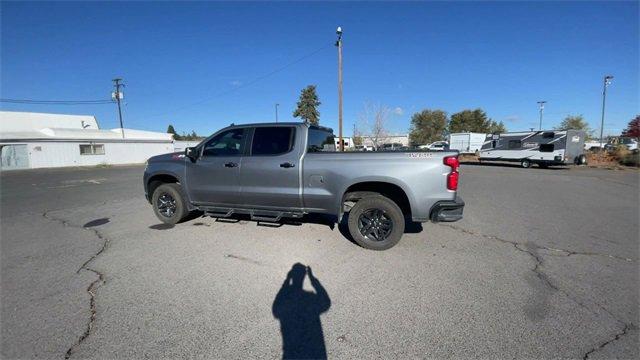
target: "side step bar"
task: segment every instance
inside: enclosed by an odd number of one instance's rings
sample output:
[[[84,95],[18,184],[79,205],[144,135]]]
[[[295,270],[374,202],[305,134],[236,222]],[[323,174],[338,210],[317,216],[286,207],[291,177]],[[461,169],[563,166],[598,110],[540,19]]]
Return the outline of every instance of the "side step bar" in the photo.
[[[227,218],[235,214],[240,214],[249,215],[251,220],[261,222],[268,222],[277,223],[283,218],[300,218],[305,214],[302,212],[289,212],[265,210],[245,209],[222,208],[218,207],[202,206],[196,206],[197,210],[203,211],[205,215],[217,218]]]
[[[214,209],[212,210],[204,210],[205,215],[213,217],[226,218],[230,217],[234,212],[233,209],[229,209],[225,211],[223,210]]]
[[[254,213],[250,214],[251,218],[251,220],[257,221],[268,222],[279,222],[283,215],[283,213],[279,212],[281,213],[277,213],[273,216],[263,215],[257,215]]]

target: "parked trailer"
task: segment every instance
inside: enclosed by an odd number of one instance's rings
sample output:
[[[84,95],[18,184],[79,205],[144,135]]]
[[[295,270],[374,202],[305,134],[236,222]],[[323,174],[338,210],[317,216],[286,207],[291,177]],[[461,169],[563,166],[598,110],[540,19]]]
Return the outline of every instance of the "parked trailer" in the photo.
[[[527,168],[534,164],[543,168],[552,165],[558,165],[575,164],[582,165],[586,164],[586,157],[584,153],[584,144],[586,136],[585,131],[573,130],[558,131],[552,130],[542,131],[520,132],[487,135],[479,155],[480,161],[505,161],[520,162],[522,167]]]
[[[467,132],[463,133],[453,133],[448,136],[449,148],[451,150],[457,150],[461,153],[474,154],[480,151],[488,134],[484,133],[480,133]]]

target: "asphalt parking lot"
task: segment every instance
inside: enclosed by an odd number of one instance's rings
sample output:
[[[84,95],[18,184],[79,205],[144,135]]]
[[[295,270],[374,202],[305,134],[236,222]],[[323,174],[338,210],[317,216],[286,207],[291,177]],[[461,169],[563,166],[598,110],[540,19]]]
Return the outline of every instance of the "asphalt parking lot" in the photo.
[[[639,230],[639,172],[583,168],[547,169],[470,165],[462,165],[461,193],[466,203],[464,220],[451,224],[425,224],[411,229],[396,247],[384,252],[366,251],[344,238],[339,229],[319,221],[278,227],[259,226],[252,221],[222,222],[200,217],[173,227],[160,226],[142,193],[142,167],[127,167],[6,172],[1,175],[1,301],[2,358],[277,358],[283,356],[283,342],[292,357],[327,355],[332,358],[638,358]]]

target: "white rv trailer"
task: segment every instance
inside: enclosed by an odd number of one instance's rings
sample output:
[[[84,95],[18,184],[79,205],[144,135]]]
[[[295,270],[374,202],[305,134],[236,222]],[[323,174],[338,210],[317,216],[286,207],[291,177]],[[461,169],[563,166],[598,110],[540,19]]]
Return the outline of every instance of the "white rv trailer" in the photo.
[[[488,134],[480,152],[480,161],[509,161],[520,162],[522,167],[527,168],[534,164],[544,168],[550,165],[556,165],[577,164],[582,165],[586,164],[586,157],[584,153],[585,132],[578,130],[565,130],[561,131],[551,130],[541,131],[520,132],[497,134]]]
[[[466,132],[464,133],[453,133],[448,136],[449,148],[451,150],[457,150],[461,153],[473,154],[480,151],[485,140],[487,135],[486,133],[480,133]]]

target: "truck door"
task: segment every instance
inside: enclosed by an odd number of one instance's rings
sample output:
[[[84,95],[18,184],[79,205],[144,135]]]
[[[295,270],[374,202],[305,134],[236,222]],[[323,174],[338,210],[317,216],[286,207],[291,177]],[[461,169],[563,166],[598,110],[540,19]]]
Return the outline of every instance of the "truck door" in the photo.
[[[275,210],[280,209],[302,208],[300,193],[300,149],[293,149],[296,136],[296,127],[283,125],[281,126],[254,127],[251,144],[247,156],[243,158],[242,168],[240,172],[240,184],[242,188],[243,201],[249,208],[271,209]]]
[[[235,128],[223,132],[208,140],[201,150],[201,156],[194,162],[186,159],[186,175],[187,187],[192,202],[202,204],[221,206],[241,204],[239,178],[248,130],[244,128]]]

